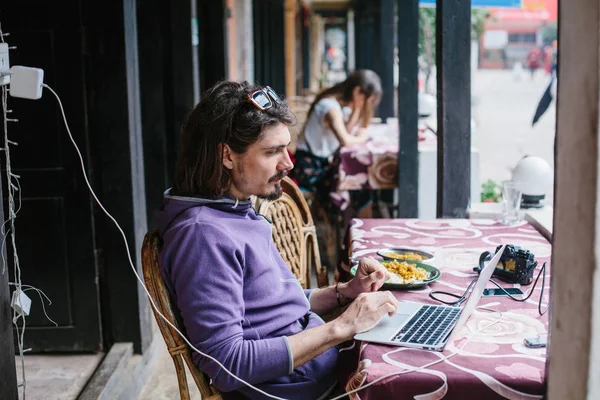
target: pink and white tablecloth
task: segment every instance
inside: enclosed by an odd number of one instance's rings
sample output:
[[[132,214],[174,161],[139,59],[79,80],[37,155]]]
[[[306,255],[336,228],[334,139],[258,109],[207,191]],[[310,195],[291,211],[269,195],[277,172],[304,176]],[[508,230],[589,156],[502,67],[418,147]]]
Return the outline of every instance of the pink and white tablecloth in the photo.
[[[389,189],[397,187],[397,180],[399,143],[398,128],[397,124],[371,124],[368,128],[370,136],[370,140],[363,144],[348,145],[340,148],[340,160],[338,188],[339,191],[371,189]],[[418,147],[420,152],[425,151],[436,151],[437,145],[437,139],[433,133],[427,131],[420,133]]]
[[[476,334],[479,329],[499,319],[500,313],[476,310],[452,342],[447,345],[444,353],[381,345],[357,341],[340,352],[340,372],[342,381],[348,390],[367,384],[384,375],[418,367],[460,351],[448,359],[419,371],[387,378],[352,395],[352,399],[414,399],[425,400],[448,399],[492,399],[503,398],[525,400],[542,398],[545,390],[546,349],[528,349],[523,344],[523,339],[547,334],[549,313],[539,316],[538,309],[542,278],[528,302],[520,303],[505,297],[483,297],[478,306],[503,312],[500,322]],[[428,296],[430,291],[439,290],[461,294],[476,275],[471,268],[477,265],[480,254],[485,251],[494,251],[498,244],[512,244],[521,246],[533,252],[539,264],[534,273],[535,278],[543,263],[548,262],[542,309],[548,304],[550,284],[550,268],[551,244],[526,221],[508,227],[492,220],[443,220],[353,219],[349,234],[350,251],[353,257],[375,256],[378,249],[393,247],[410,247],[434,253],[432,264],[442,271],[441,279],[420,290],[392,292],[398,299],[438,304]],[[520,287],[527,294],[533,285]],[[514,285],[498,282],[506,288]]]

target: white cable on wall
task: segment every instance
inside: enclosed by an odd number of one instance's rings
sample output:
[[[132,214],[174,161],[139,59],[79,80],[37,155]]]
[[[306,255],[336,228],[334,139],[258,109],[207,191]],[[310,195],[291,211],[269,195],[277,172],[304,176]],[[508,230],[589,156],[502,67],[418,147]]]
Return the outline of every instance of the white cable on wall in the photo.
[[[1,149],[5,151],[6,167],[8,207],[8,213],[6,222],[2,225],[1,232],[5,237],[2,244],[9,233],[11,237],[11,244],[13,251],[13,262],[15,285],[15,291],[20,294],[22,290],[21,273],[16,243],[16,235],[15,222],[18,210],[15,210],[15,192],[20,191],[19,176],[13,173],[11,168],[10,145],[17,145],[17,143],[8,139],[8,122],[16,122],[15,119],[8,118],[9,111],[8,108],[7,90],[6,86],[2,86],[2,104],[4,140],[4,147]],[[21,364],[22,386],[23,390],[22,399],[26,400],[26,381],[23,344],[26,325],[26,319],[24,313],[18,313],[13,308],[13,321],[17,334],[17,340]],[[4,37],[8,35],[3,33],[0,24],[0,42],[5,44]],[[6,260],[3,259],[3,264],[2,273],[5,273]],[[22,319],[22,324],[19,328],[18,320]],[[4,230],[7,223],[9,226],[8,230]],[[2,257],[4,257],[4,248],[2,248]]]

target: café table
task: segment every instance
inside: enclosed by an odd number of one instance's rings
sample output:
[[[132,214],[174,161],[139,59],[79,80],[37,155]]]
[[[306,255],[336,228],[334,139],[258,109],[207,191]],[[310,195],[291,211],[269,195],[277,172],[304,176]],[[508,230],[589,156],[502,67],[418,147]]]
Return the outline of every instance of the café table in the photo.
[[[397,187],[398,160],[399,146],[399,130],[396,119],[395,123],[383,124],[370,124],[368,128],[370,140],[363,144],[354,144],[340,147],[340,159],[339,176],[337,188],[339,192],[355,190],[372,190],[393,189]],[[418,143],[419,159],[419,176],[418,180],[419,206],[419,218],[434,219],[436,214],[437,190],[437,137],[433,132],[426,130],[420,134],[420,139]],[[471,198],[478,202],[480,196],[479,161],[479,152],[474,146],[471,150]]]
[[[525,294],[533,290],[532,296],[525,302],[517,302],[507,297],[482,297],[478,307],[442,352],[414,349],[356,341],[340,349],[339,370],[340,381],[347,391],[366,385],[386,375],[413,369],[436,361],[440,362],[417,371],[388,377],[351,395],[351,399],[417,399],[421,400],[450,399],[542,399],[545,389],[546,348],[532,349],[524,346],[523,339],[540,336],[545,337],[548,331],[548,313],[539,314],[538,309],[542,287],[542,277],[536,285],[520,285]],[[533,273],[536,278],[543,263],[547,263],[541,309],[545,310],[549,301],[551,244],[527,221],[520,221],[510,227],[489,219],[446,219],[430,220],[408,219],[353,219],[349,230],[348,247],[350,255],[355,258],[370,256],[380,259],[376,251],[386,248],[411,248],[431,253],[435,257],[428,262],[442,271],[440,279],[417,290],[392,290],[396,299],[431,304],[440,304],[428,296],[431,291],[445,291],[460,295],[477,275],[472,269],[478,265],[479,255],[485,251],[493,252],[498,244],[518,245],[533,252],[539,265]],[[519,285],[497,281],[504,287],[514,287]]]

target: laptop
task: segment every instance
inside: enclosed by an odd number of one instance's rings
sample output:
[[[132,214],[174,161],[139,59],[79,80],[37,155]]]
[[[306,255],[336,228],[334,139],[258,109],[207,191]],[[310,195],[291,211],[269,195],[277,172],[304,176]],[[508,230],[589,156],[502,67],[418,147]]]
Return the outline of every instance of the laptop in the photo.
[[[504,251],[504,244],[483,269],[463,308],[444,305],[434,305],[405,301],[399,302],[396,314],[391,317],[386,315],[373,329],[353,336],[357,340],[399,346],[438,351],[442,351],[451,338],[451,334],[459,331],[474,310],[482,295]]]

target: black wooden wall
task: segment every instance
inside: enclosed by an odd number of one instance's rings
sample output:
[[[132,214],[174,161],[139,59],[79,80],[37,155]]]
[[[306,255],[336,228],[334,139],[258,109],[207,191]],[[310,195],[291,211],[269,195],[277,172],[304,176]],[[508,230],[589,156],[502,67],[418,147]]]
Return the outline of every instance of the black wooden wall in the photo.
[[[284,4],[283,0],[253,0],[253,20],[254,42],[255,80],[258,83],[271,86],[278,93],[285,93],[285,71],[284,48]]]

